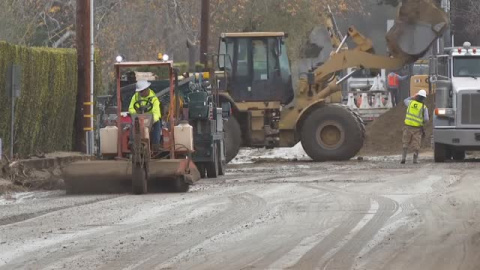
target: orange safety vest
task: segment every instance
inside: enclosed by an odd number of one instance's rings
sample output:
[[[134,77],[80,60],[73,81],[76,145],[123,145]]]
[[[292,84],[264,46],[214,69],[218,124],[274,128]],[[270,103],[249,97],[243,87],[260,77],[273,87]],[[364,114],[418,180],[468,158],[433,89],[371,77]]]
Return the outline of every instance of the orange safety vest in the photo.
[[[397,74],[389,74],[388,77],[388,86],[391,87],[398,87],[399,85],[399,78]]]

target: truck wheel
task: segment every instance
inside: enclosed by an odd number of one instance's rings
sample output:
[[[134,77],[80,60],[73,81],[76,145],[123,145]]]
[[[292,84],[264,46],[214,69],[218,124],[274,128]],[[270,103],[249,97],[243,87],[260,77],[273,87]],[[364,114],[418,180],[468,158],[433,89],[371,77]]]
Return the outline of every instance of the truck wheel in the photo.
[[[447,160],[451,159],[450,152],[446,145],[438,143],[435,143],[434,146],[434,161],[438,163],[442,163],[446,161]]]
[[[455,150],[452,155],[454,160],[457,161],[461,161],[465,160],[466,155],[465,152],[466,151],[459,150]]]
[[[240,126],[238,122],[235,117],[231,116],[225,123],[224,129],[224,133],[225,139],[224,139],[226,155],[226,163],[228,163],[236,157],[240,149],[242,143],[241,130]]]
[[[217,147],[215,142],[213,145],[212,154],[213,152],[213,161],[209,162],[205,164],[207,175],[208,178],[217,178],[219,174],[219,167],[218,156],[218,152]]]
[[[137,195],[146,194],[147,192],[147,180],[145,168],[141,167],[135,164],[132,168],[132,190],[133,194]]]
[[[73,195],[77,193],[77,192],[74,185],[72,183],[65,181],[66,196],[67,195]]]
[[[301,130],[301,143],[306,153],[315,161],[335,161],[348,160],[356,155],[363,145],[365,136],[363,123],[352,110],[345,106],[337,104],[330,104],[314,110],[308,115],[303,124]]]
[[[173,181],[173,192],[180,193],[184,193],[188,192],[190,186],[189,184],[185,182],[185,180],[183,176],[177,176]]]
[[[202,178],[205,178],[206,176],[206,171],[205,167],[203,163],[199,163],[197,164],[196,165],[198,170],[200,174],[201,179]]]
[[[220,143],[218,143],[218,152],[218,174],[222,176],[225,175],[226,164],[226,160],[224,158],[222,161],[222,157],[221,152],[222,152],[220,147]]]

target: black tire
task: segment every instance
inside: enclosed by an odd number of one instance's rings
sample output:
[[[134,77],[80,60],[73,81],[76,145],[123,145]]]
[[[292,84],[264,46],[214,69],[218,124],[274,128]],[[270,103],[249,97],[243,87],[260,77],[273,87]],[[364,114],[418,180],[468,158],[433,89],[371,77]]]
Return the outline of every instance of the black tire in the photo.
[[[66,195],[72,195],[76,194],[77,191],[76,190],[73,184],[69,182],[65,182]]]
[[[360,150],[363,146],[365,135],[365,128],[362,120],[357,114],[347,107],[339,104],[329,104],[311,111],[304,121],[300,131],[301,143],[306,153],[315,161],[339,161],[348,160],[354,157]]]
[[[435,143],[434,146],[434,161],[438,163],[442,163],[446,161],[451,159],[451,152],[447,147],[446,145],[438,143]]]
[[[224,159],[222,159],[222,152],[220,147],[221,143],[219,141],[218,145],[217,150],[218,148],[217,154],[218,152],[218,175],[222,176],[225,175],[226,165],[226,160]]]
[[[451,149],[447,147],[446,150],[446,160],[451,160],[453,157],[453,153],[452,149]]]
[[[201,179],[202,178],[205,178],[206,176],[206,172],[205,165],[203,163],[199,163],[197,164],[196,165],[198,170],[200,174]]]
[[[172,190],[173,192],[178,193],[184,193],[188,192],[190,186],[189,184],[185,182],[185,180],[183,176],[179,176],[174,179],[172,185],[173,185]]]
[[[240,126],[237,120],[234,116],[230,116],[228,120],[224,124],[224,131],[225,139],[224,139],[226,155],[226,163],[228,163],[236,157],[240,149],[242,142],[242,134]]]
[[[145,194],[148,192],[147,185],[147,177],[146,173],[145,168],[139,166],[133,165],[132,168],[132,190],[133,194],[138,195]]]
[[[212,152],[214,156],[213,157],[213,161],[209,162],[205,164],[207,175],[208,178],[217,178],[219,174],[219,170],[218,153],[216,142],[215,144],[214,142]]]
[[[460,150],[456,150],[452,152],[452,154],[453,160],[457,161],[461,161],[465,160],[466,156],[466,155],[465,151]]]

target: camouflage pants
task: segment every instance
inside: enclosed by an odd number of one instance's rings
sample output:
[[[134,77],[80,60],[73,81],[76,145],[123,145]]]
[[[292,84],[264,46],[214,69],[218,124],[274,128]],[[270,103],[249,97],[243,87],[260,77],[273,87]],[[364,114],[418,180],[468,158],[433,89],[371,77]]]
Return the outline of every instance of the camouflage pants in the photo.
[[[422,128],[413,127],[409,126],[404,126],[403,133],[402,141],[403,145],[403,148],[407,148],[411,145],[413,151],[420,151],[422,140],[422,134],[423,136]]]

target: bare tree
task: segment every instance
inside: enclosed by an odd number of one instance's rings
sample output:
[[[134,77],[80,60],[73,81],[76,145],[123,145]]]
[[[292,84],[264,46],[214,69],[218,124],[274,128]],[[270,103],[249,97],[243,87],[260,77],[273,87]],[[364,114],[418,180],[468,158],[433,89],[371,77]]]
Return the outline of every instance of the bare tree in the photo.
[[[105,82],[109,81],[113,72],[112,65],[117,54],[123,54],[130,60],[145,60],[154,59],[158,52],[168,53],[175,61],[186,61],[188,57],[187,40],[191,44],[197,43],[200,37],[200,1],[184,0],[95,0],[95,24],[96,46],[100,51]],[[289,33],[289,56],[296,57],[309,32],[317,25],[323,23],[320,14],[324,12],[325,6],[329,3],[335,11],[342,12],[349,10],[357,10],[363,0],[320,0],[316,1],[304,0],[211,0],[211,28],[210,51],[214,51],[218,42],[216,38],[224,31],[284,31]],[[58,47],[75,47],[75,14],[76,0],[1,0],[0,5],[0,21],[4,27],[0,28],[0,38],[19,44]]]
[[[480,23],[478,19],[480,12],[480,1],[476,0],[460,0],[458,1],[452,1],[452,18],[455,31],[460,41],[464,41],[468,40],[476,44],[477,46],[480,41]]]

